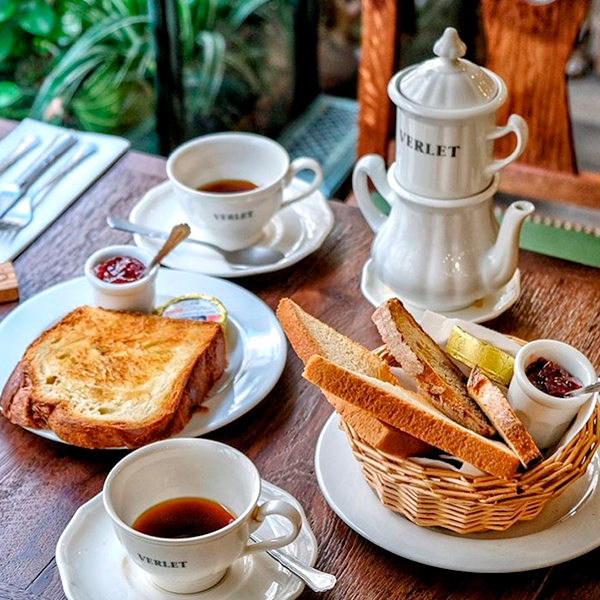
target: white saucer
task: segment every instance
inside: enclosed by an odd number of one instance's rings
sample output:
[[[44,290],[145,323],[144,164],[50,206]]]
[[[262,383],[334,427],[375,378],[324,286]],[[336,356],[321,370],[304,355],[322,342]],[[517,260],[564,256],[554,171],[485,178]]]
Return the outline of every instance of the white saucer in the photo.
[[[182,270],[202,273],[219,277],[242,277],[276,271],[295,264],[319,248],[331,231],[334,223],[333,213],[327,201],[318,190],[306,198],[279,211],[265,228],[261,244],[284,252],[285,258],[275,264],[250,268],[242,270],[231,267],[217,252],[194,244],[184,243],[166,257],[162,262],[166,266]],[[168,232],[174,224],[188,221],[177,202],[170,182],[166,181],[147,192],[131,211],[130,220],[137,224]],[[134,235],[134,240],[137,245],[153,252],[157,251],[162,241],[138,235]],[[290,190],[297,190],[309,185],[295,178],[290,186]],[[201,238],[199,232],[191,224],[192,232],[191,237]]]
[[[183,595],[161,590],[149,582],[143,571],[133,564],[118,541],[111,522],[105,511],[101,493],[78,509],[59,539],[56,551],[56,561],[67,600],[171,600],[184,598],[188,600],[291,600],[298,597],[304,588],[304,583],[264,553],[255,554],[239,560],[231,567],[224,579],[212,588],[203,592]],[[269,500],[285,500],[297,508],[303,517],[303,526],[296,540],[284,548],[285,552],[312,566],[316,561],[317,543],[301,506],[295,498],[283,490],[263,480],[261,495],[261,502]],[[280,535],[287,530],[284,520],[270,516],[255,533],[261,539]]]
[[[558,564],[582,555],[600,546],[600,492],[598,488],[599,462],[598,454],[594,457],[586,474],[557,499],[549,502],[536,519],[518,524],[503,532],[491,532],[467,535],[454,534],[448,530],[420,527],[384,507],[364,479],[358,462],[354,459],[345,435],[338,427],[338,419],[335,412],[326,423],[318,439],[315,457],[316,476],[322,492],[329,505],[340,518],[355,531],[373,543],[397,555],[424,564],[459,571],[478,573],[498,573],[526,571]]]
[[[168,269],[160,269],[156,281],[157,296],[156,303],[160,305],[172,297],[193,293],[203,293],[219,298],[228,310],[227,341],[228,366],[224,374],[211,391],[203,405],[207,410],[196,411],[188,425],[175,437],[195,437],[207,433],[234,421],[254,407],[268,394],[278,381],[285,365],[287,346],[281,327],[270,308],[260,299],[240,286],[227,281],[193,273],[185,273]],[[54,286],[20,304],[0,323],[0,391],[28,346],[43,331],[79,305],[92,304],[92,290],[84,276]],[[28,429],[33,433],[52,440],[61,441],[53,431],[42,429]]]
[[[435,311],[449,318],[456,318],[477,323],[488,321],[500,315],[516,303],[520,295],[520,272],[517,268],[511,280],[496,293],[477,301],[470,306],[460,310],[444,312]],[[398,296],[377,277],[371,257],[364,264],[361,277],[361,291],[363,295],[373,306],[377,307],[387,299]],[[414,306],[404,302],[405,307],[418,322],[422,319],[426,309]]]

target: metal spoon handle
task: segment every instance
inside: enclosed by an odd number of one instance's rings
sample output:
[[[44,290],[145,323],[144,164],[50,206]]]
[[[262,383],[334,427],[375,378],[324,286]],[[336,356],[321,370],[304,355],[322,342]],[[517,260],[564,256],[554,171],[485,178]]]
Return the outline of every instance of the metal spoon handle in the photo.
[[[335,576],[316,569],[300,561],[294,557],[280,550],[267,550],[266,552],[275,560],[307,584],[310,589],[315,592],[324,592],[333,588],[336,582]],[[255,535],[250,535],[252,541],[260,541]]]
[[[576,389],[566,393],[564,397],[572,397],[590,393],[595,392],[600,390],[600,381],[599,381],[592,384],[590,384],[581,388]]]
[[[161,260],[177,246],[189,236],[191,232],[190,227],[186,224],[180,224],[173,227],[169,236],[163,245],[153,259],[148,268],[148,272],[156,265],[160,263]]]

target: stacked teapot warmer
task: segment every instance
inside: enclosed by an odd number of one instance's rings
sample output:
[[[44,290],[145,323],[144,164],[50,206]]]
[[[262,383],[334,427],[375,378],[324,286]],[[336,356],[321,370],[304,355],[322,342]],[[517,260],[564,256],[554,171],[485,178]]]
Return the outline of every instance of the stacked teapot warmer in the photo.
[[[353,189],[360,209],[376,236],[372,246],[370,266],[382,287],[402,299],[408,309],[429,309],[446,313],[463,309],[501,290],[518,277],[519,234],[524,219],[534,211],[534,205],[526,201],[515,201],[506,211],[500,227],[494,217],[492,199],[499,186],[499,171],[521,154],[527,142],[528,130],[525,122],[519,115],[510,115],[506,126],[495,126],[496,111],[507,99],[506,85],[498,75],[463,58],[466,48],[454,28],[448,28],[433,47],[437,58],[403,69],[389,81],[388,94],[397,107],[395,162],[386,171],[384,159],[377,155],[366,155],[357,162],[353,175]],[[493,159],[493,140],[510,133],[516,134],[516,147],[507,158]],[[368,187],[368,178],[391,207],[389,217],[374,203]]]

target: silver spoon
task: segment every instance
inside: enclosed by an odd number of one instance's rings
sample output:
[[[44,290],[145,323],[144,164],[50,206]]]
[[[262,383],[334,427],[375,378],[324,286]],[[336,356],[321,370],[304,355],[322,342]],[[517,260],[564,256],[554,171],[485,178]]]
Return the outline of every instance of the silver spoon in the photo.
[[[173,227],[167,239],[152,260],[147,269],[148,272],[152,270],[154,266],[160,264],[163,258],[167,255],[190,235],[191,231],[187,224],[178,224]]]
[[[225,250],[213,244],[192,238],[186,238],[185,243],[192,243],[207,247],[221,254],[227,263],[238,268],[246,268],[256,266],[264,266],[274,264],[282,260],[285,256],[282,252],[276,249],[263,246],[252,246],[232,251]],[[168,234],[162,231],[135,224],[124,218],[109,216],[106,221],[110,228],[157,239],[166,239]]]
[[[593,383],[583,387],[572,390],[566,393],[563,397],[573,397],[594,392],[599,391],[600,389],[600,381]]]
[[[332,589],[337,581],[335,576],[316,569],[302,562],[293,556],[281,550],[267,550],[266,553],[279,563],[285,567],[307,584],[310,589],[316,592],[324,592]],[[249,537],[256,542],[261,541],[252,533]]]

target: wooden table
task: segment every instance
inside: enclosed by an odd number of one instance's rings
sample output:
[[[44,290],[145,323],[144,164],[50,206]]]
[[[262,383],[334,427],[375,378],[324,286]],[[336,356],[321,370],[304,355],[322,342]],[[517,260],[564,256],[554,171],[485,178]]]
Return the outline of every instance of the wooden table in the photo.
[[[378,548],[349,529],[327,506],[317,486],[313,466],[316,438],[332,410],[317,390],[301,378],[301,364],[290,349],[286,369],[272,393],[253,411],[209,436],[242,450],[255,462],[264,477],[295,495],[304,507],[320,546],[317,566],[338,576],[338,586],[322,598],[375,600],[518,599],[600,598],[599,550],[565,564],[532,572],[504,575],[471,575],[427,567],[398,557]],[[49,441],[22,430],[0,417],[0,598],[4,600],[64,599],[54,556],[56,541],[76,509],[100,491],[107,472],[125,453],[118,451],[88,451]],[[144,192],[166,177],[163,159],[132,152],[126,155],[15,261],[23,301],[51,285],[82,274],[84,259],[95,249],[107,244],[129,242],[130,236],[107,229],[105,219],[108,214],[125,215]],[[332,202],[337,225],[321,249],[298,264],[280,272],[238,281],[274,308],[281,297],[289,295],[310,312],[371,348],[380,344],[370,317],[372,309],[359,292],[359,272],[369,253],[372,234],[356,208]],[[552,337],[576,344],[600,368],[600,271],[529,253],[521,255],[522,296],[518,304],[489,326],[525,338]],[[15,306],[1,305],[0,320]],[[302,600],[319,597],[305,590]],[[10,126],[0,123],[0,134]]]

